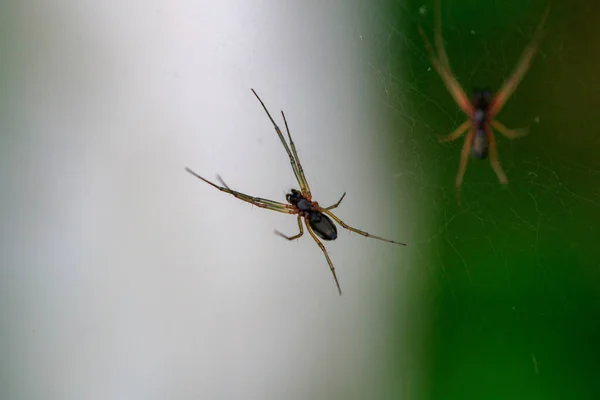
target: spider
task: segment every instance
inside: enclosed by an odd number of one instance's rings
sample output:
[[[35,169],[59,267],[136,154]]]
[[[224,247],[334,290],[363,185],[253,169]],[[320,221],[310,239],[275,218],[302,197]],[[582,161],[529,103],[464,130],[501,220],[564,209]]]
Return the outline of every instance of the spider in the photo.
[[[468,131],[462,150],[456,181],[457,198],[460,206],[460,189],[467,166],[469,152],[474,158],[482,160],[489,155],[491,165],[501,184],[507,184],[508,180],[499,162],[495,138],[492,131],[492,127],[510,140],[527,134],[527,129],[510,129],[495,119],[528,70],[541,40],[543,27],[550,10],[550,4],[546,9],[530,44],[525,48],[517,65],[509,79],[505,81],[496,95],[492,97],[489,90],[474,89],[472,102],[468,98],[452,72],[448,57],[445,51],[441,30],[441,13],[440,0],[436,0],[434,39],[438,55],[436,57],[431,44],[420,25],[419,32],[424,41],[426,49],[433,65],[443,80],[447,88],[461,110],[467,115],[468,119],[459,126],[451,133],[445,136],[438,136],[439,142],[448,142],[456,140]]]
[[[289,140],[289,147],[280,129],[271,116],[264,103],[255,91],[251,89],[269,118],[279,138],[289,157],[292,169],[301,190],[292,189],[286,196],[287,204],[282,203],[262,198],[250,196],[233,190],[217,175],[222,187],[202,177],[186,166],[186,171],[219,190],[232,195],[241,200],[262,208],[288,214],[296,214],[299,231],[296,235],[288,236],[276,230],[276,234],[290,241],[300,238],[304,233],[302,221],[303,218],[308,232],[323,252],[334,278],[339,294],[343,294],[332,262],[324,245],[319,239],[329,241],[337,239],[337,229],[332,219],[346,229],[364,236],[390,243],[406,246],[406,244],[376,236],[347,225],[330,211],[339,206],[346,194],[345,192],[336,203],[326,208],[321,207],[317,201],[313,201],[311,192],[290,133],[284,111],[281,112]]]

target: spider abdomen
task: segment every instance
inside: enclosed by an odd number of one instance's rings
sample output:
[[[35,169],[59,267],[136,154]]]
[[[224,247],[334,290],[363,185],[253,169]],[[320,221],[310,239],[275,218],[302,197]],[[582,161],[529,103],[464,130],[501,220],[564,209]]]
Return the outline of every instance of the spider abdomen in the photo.
[[[317,235],[322,239],[328,241],[335,240],[337,237],[337,229],[335,225],[331,219],[323,213],[316,211],[311,211],[308,216],[308,221],[310,226]]]
[[[477,129],[477,130],[473,139],[473,145],[472,143],[471,153],[474,158],[482,160],[487,158],[488,154],[488,149],[489,145],[487,135],[483,129]]]
[[[312,203],[309,201],[303,198],[301,198],[296,204],[296,206],[300,211],[305,212],[310,212],[312,208]]]

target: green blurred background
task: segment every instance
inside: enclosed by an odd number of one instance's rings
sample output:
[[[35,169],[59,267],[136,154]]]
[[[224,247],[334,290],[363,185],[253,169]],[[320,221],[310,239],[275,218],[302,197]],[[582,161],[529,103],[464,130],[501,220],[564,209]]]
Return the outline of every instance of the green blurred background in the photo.
[[[507,189],[502,188],[487,161],[470,160],[462,189],[463,203],[458,208],[453,187],[463,140],[439,145],[434,136],[450,132],[465,119],[430,64],[416,26],[420,24],[433,41],[433,1],[382,2],[381,9],[372,15],[377,35],[370,44],[374,72],[380,76],[391,125],[390,136],[399,131],[403,152],[388,155],[397,159],[403,183],[419,194],[430,219],[436,220],[433,231],[419,232],[418,252],[434,255],[434,263],[420,266],[434,283],[425,296],[431,300],[432,319],[428,322],[430,342],[425,346],[428,356],[424,395],[428,399],[600,399],[600,250],[597,242],[600,229],[600,123],[597,115],[600,104],[600,46],[598,1],[554,1],[546,27],[547,33],[530,70],[497,119],[514,128],[532,124],[528,137],[512,141],[498,137],[499,155],[510,181]],[[475,87],[499,88],[530,41],[547,2],[535,0],[499,1],[442,1],[443,34],[453,71],[468,94]]]

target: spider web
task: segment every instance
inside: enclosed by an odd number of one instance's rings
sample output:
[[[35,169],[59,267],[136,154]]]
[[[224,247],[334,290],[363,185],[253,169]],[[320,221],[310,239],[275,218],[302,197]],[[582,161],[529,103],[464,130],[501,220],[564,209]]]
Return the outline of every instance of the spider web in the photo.
[[[453,101],[436,72],[432,69],[422,42],[415,31],[419,23],[433,41],[433,4],[414,6],[392,1],[391,8],[396,11],[385,16],[372,11],[373,25],[379,27],[371,37],[357,30],[358,35],[370,51],[368,64],[380,88],[380,98],[391,113],[393,120],[388,133],[395,136],[401,153],[397,157],[398,169],[392,175],[403,184],[412,187],[426,204],[435,226],[420,233],[418,243],[425,245],[446,236],[459,219],[471,219],[478,222],[482,229],[491,225],[506,224],[517,229],[529,229],[535,232],[557,230],[564,219],[597,215],[600,208],[600,166],[593,156],[593,146],[586,149],[583,140],[566,140],[563,129],[574,135],[573,126],[554,126],[557,119],[551,107],[565,102],[557,92],[563,85],[559,81],[548,86],[545,75],[551,74],[553,69],[564,69],[564,39],[553,31],[543,43],[529,72],[498,118],[512,128],[530,127],[529,136],[509,141],[497,133],[500,161],[510,181],[506,188],[499,183],[488,162],[470,159],[462,188],[462,207],[457,207],[454,183],[463,139],[447,144],[439,144],[435,134],[447,134],[467,118]],[[443,32],[449,57],[456,76],[468,94],[473,87],[498,88],[515,66],[521,51],[530,40],[539,18],[535,6],[525,14],[516,4],[495,7],[477,6],[474,1],[471,6],[443,5]],[[472,23],[471,14],[485,12],[480,22]],[[550,97],[544,102],[539,90],[546,90]],[[402,21],[391,20],[390,15],[402,15]],[[515,14],[519,23],[506,24]],[[486,238],[490,233],[480,231]],[[597,136],[593,145],[599,145]]]
[[[593,24],[585,18],[590,11],[587,3],[581,2],[568,10],[555,6],[546,26],[547,33],[528,72],[497,118],[511,128],[529,127],[529,136],[511,141],[496,133],[500,161],[509,179],[507,188],[500,184],[488,161],[470,159],[462,187],[462,205],[458,208],[454,186],[463,140],[439,144],[436,135],[450,133],[466,118],[447,91],[440,77],[432,67],[417,29],[420,24],[433,42],[433,2],[389,1],[386,7],[364,11],[371,19],[369,28],[358,29],[357,34],[368,54],[367,62],[389,119],[388,133],[397,143],[388,153],[396,160],[397,170],[389,172],[405,192],[398,194],[400,204],[417,203],[426,217],[412,222],[411,245],[420,260],[413,266],[426,282],[424,290],[434,313],[452,315],[459,323],[455,326],[439,317],[437,330],[483,329],[500,324],[504,314],[529,321],[515,329],[542,333],[542,324],[555,323],[590,329],[575,315],[597,314],[600,252],[595,241],[600,223],[600,163],[596,155],[599,144],[598,125],[583,109],[597,109],[597,59],[586,64],[576,59],[584,40],[589,43]],[[513,70],[523,49],[530,41],[546,4],[542,2],[496,2],[492,5],[476,1],[454,2],[442,3],[442,29],[448,55],[455,75],[467,94],[475,87],[489,87],[493,94]],[[528,344],[530,372],[538,374],[540,370],[559,370],[558,363],[571,362],[574,370],[587,364],[584,359],[570,358],[560,360],[538,348],[543,338],[536,341],[522,340]],[[438,339],[439,347],[461,347],[456,341]],[[570,342],[571,333],[565,333],[562,341],[570,352],[576,341]],[[453,368],[440,362],[437,368],[441,377]],[[496,332],[507,335],[501,326]]]

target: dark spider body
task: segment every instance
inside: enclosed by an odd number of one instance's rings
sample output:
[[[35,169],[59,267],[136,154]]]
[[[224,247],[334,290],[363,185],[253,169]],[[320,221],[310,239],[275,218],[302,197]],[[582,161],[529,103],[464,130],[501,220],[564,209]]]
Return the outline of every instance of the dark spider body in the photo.
[[[324,214],[320,212],[316,211],[309,212],[308,218],[309,224],[316,234],[322,239],[327,241],[331,241],[337,239],[337,229],[335,225],[331,219]]]
[[[302,196],[301,192],[293,188],[290,193],[286,195],[286,200],[291,204],[296,207],[299,212],[299,215],[308,220],[310,226],[317,235],[322,239],[327,241],[331,241],[337,239],[337,228],[331,219],[320,211],[318,211],[319,207],[318,205]]]
[[[481,160],[488,158],[489,143],[487,134],[490,122],[488,117],[489,113],[489,108],[491,97],[491,93],[487,90],[480,91],[482,90],[475,89],[473,98],[475,107],[474,120],[475,133],[471,150],[472,157]]]

